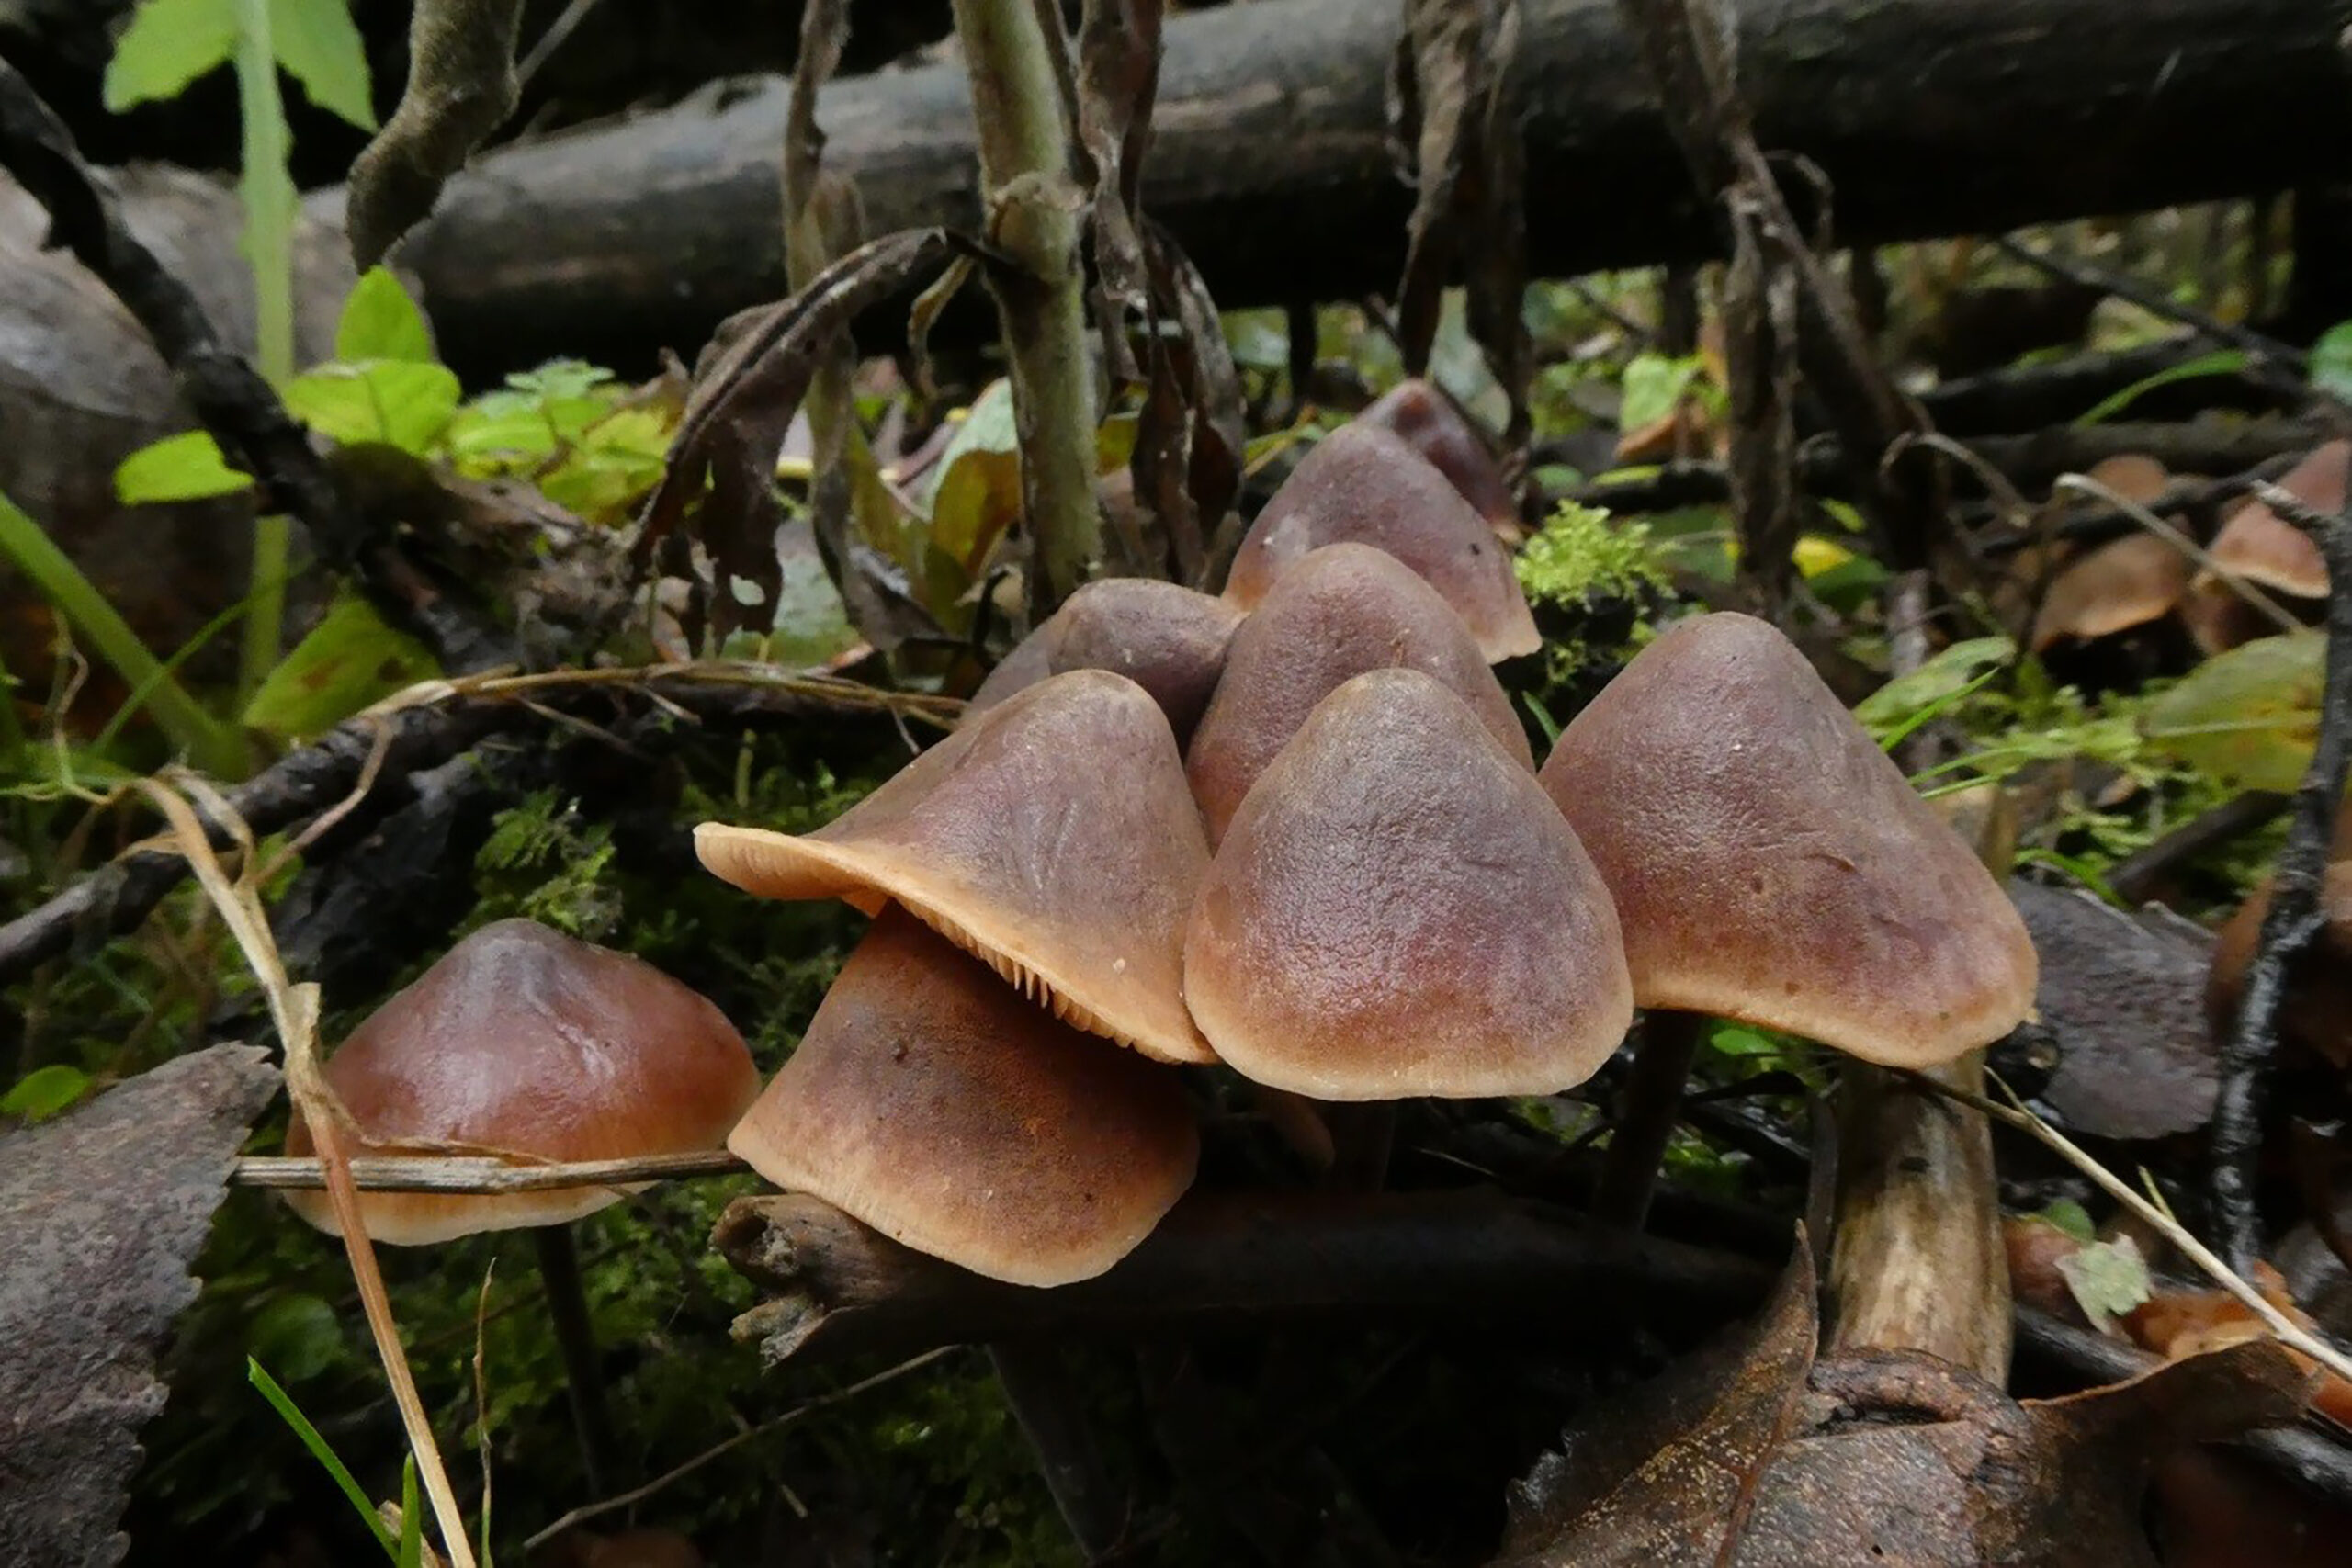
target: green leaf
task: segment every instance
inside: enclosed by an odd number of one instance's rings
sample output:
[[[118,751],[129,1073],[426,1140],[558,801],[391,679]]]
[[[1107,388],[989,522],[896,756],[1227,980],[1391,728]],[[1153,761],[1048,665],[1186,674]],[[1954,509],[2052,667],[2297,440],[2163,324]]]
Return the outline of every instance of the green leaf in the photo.
[[[2315,388],[2340,400],[2352,400],[2352,321],[2339,322],[2321,335],[2313,344],[2308,358],[2310,379]]]
[[[235,43],[236,27],[232,0],[143,0],[117,44],[104,76],[103,96],[107,109],[119,114],[141,102],[175,99],[191,82],[227,62]]]
[[[989,385],[975,401],[942,455],[930,502],[933,544],[960,565],[967,575],[976,570],[1001,534],[1018,518],[1021,504],[1017,430],[1009,382],[1001,379]]]
[[[1623,377],[1619,426],[1623,431],[1638,430],[1669,415],[1703,368],[1702,360],[1697,355],[1676,357],[1644,353],[1629,363]]]
[[[1718,1024],[1709,1037],[1710,1045],[1719,1054],[1735,1058],[1776,1055],[1783,1050],[1783,1043],[1753,1030],[1736,1025]]]
[[[347,1468],[311,1423],[258,1361],[248,1356],[248,1379],[323,1468],[366,1523],[369,1530],[388,1555],[398,1557],[398,1546],[379,1518],[374,1506]]]
[[[456,374],[441,365],[380,358],[356,364],[329,364],[299,376],[284,389],[288,410],[311,427],[342,444],[381,441],[420,456],[450,422],[459,401],[461,389]]]
[[[94,1083],[88,1075],[71,1066],[58,1064],[40,1067],[17,1081],[0,1100],[0,1111],[38,1122],[68,1110],[91,1090]]]
[[[334,358],[346,363],[380,360],[432,364],[436,362],[429,329],[423,313],[390,269],[379,265],[358,279],[345,301],[336,329]]]
[[[1854,710],[1857,718],[1885,748],[1973,689],[2014,654],[2014,645],[2005,637],[1990,637],[1956,642],[1928,660],[1918,670],[1892,680],[1867,697]]]
[[[277,62],[300,84],[311,103],[364,130],[376,130],[378,123],[372,107],[365,46],[344,0],[270,0],[270,25]]]
[[[2313,629],[2255,640],[2211,659],[2150,702],[2142,718],[2141,732],[2154,749],[2233,788],[2290,792],[2298,788],[2316,746],[2325,655],[2324,633]]]
[[[2078,1202],[2070,1199],[2057,1199],[2031,1217],[2050,1225],[2079,1242],[2092,1245],[2098,1239],[2095,1226],[2086,1210]]]
[[[285,740],[299,741],[321,733],[381,698],[440,672],[429,651],[413,637],[387,625],[366,600],[348,594],[338,599],[322,621],[266,677],[242,717],[245,726]]]
[[[2243,350],[2219,350],[2191,358],[2141,379],[2109,396],[2072,422],[2077,428],[2097,425],[2119,412],[2150,390],[2176,382],[2199,378],[2236,374],[2246,367],[2251,357]]]
[[[253,1317],[250,1327],[250,1348],[256,1359],[266,1357],[283,1372],[286,1382],[300,1383],[322,1374],[343,1356],[345,1343],[342,1329],[332,1305],[316,1295],[298,1293],[276,1298]]]
[[[115,487],[118,499],[128,504],[180,502],[215,497],[245,490],[254,484],[251,476],[230,467],[212,435],[198,429],[164,438],[131,453],[116,468]]]
[[[395,1556],[398,1568],[421,1568],[423,1549],[423,1513],[419,1504],[417,1467],[413,1452],[404,1456],[401,1511],[401,1529]]]
[[[2094,1328],[2107,1333],[2114,1320],[2147,1303],[2152,1290],[2148,1267],[2130,1237],[2122,1237],[2113,1241],[2092,1243],[2056,1261],[2057,1269]]]

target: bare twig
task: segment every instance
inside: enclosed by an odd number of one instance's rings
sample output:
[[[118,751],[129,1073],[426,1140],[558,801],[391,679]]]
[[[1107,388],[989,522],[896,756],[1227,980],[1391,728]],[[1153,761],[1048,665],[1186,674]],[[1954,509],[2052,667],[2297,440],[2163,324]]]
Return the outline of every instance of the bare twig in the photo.
[[[812,1398],[781,1415],[729,1438],[638,1487],[567,1512],[525,1540],[525,1551],[534,1551],[561,1533],[589,1520],[640,1503],[708,1463],[742,1446],[792,1424],[817,1410],[838,1404],[928,1366],[955,1352],[959,1347],[950,1346],[932,1349],[839,1390]]]
[[[2211,1280],[2251,1311],[2280,1340],[2341,1377],[2352,1378],[2352,1357],[2296,1324],[2168,1213],[2102,1166],[2075,1143],[2020,1104],[2004,1105],[1916,1072],[1901,1071],[1901,1076],[1928,1092],[1967,1105],[2046,1145],[2161,1235]]]
[[[2097,268],[2058,254],[2030,248],[2009,236],[1996,236],[1991,243],[2003,254],[2068,281],[2093,288],[2188,327],[2204,338],[2244,351],[2254,360],[2254,373],[2267,383],[2278,383],[2284,378],[2298,381],[2307,369],[2306,356],[2289,345],[2243,325],[2229,322],[2129,277]]]
[[[2276,485],[2261,484],[2255,492],[2277,515],[2312,535],[2326,559],[2331,588],[2326,624],[2326,664],[2316,746],[2293,807],[2289,835],[2276,867],[2272,896],[2245,977],[2238,1013],[2221,1050],[2216,1101],[2209,1133],[2211,1228],[2234,1268],[2247,1269],[2261,1255],[2263,1238],[2255,1190],[2267,1072],[2277,1044],[2277,1021],[2290,966],[2323,933],[2325,923],[2319,898],[2335,818],[2352,773],[2352,515],[2322,514]]]
[[[357,1157],[348,1162],[355,1189],[365,1191],[417,1191],[467,1194],[516,1193],[593,1186],[624,1189],[649,1182],[743,1174],[748,1168],[738,1157],[721,1151],[582,1162],[531,1164],[519,1156],[508,1159],[480,1156]],[[322,1161],[311,1157],[243,1156],[232,1170],[230,1184],[273,1190],[316,1190],[326,1185]]]

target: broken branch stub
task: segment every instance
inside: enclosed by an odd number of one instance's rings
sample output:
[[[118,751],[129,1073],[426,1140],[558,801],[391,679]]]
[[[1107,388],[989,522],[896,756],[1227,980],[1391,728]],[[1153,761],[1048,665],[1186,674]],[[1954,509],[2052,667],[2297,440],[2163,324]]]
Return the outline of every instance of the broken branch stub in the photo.
[[[410,28],[410,74],[396,111],[359,156],[352,168],[346,224],[356,265],[363,271],[376,265],[401,235],[430,214],[446,183],[513,111],[520,93],[514,62],[523,0],[418,0]]]

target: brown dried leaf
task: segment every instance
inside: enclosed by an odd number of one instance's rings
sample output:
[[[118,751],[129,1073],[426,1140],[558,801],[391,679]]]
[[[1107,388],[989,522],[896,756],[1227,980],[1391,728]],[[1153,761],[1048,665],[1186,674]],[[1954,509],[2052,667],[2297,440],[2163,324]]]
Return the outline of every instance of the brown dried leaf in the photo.
[[[640,562],[689,521],[711,558],[715,579],[711,620],[718,637],[773,616],[782,580],[775,536],[781,516],[773,491],[773,468],[787,430],[831,347],[857,315],[960,252],[965,243],[940,228],[902,231],[871,242],[827,267],[791,299],[731,318],[705,357],[671,450],[662,481],[648,502],[639,542]]]
[[[1140,182],[1160,66],[1162,0],[1086,0],[1079,34],[1078,110],[1080,140],[1093,168],[1092,240],[1102,293],[1119,313],[1148,314],[1152,291],[1141,231]]]
[[[523,0],[417,0],[409,39],[410,72],[397,110],[356,160],[350,176],[346,224],[356,265],[363,271],[375,265],[401,235],[429,214],[446,182],[513,111],[520,93],[514,61]]]
[[[1417,195],[1396,305],[1398,342],[1408,374],[1424,374],[1438,327],[1443,288],[1458,259],[1464,262],[1469,324],[1511,402],[1510,446],[1524,438],[1531,353],[1521,309],[1525,277],[1524,155],[1519,112],[1520,0],[1406,0],[1404,30],[1391,83],[1392,133]]]
[[[1616,1564],[1701,1563],[1718,1561],[1750,1504],[1758,1477],[1785,1438],[1814,1359],[1818,1327],[1811,1256],[1801,1238],[1771,1299],[1751,1326],[1690,1356],[1655,1380],[1595,1408],[1520,1485],[1497,1568],[1605,1568]]]
[[[1152,308],[1179,329],[1175,334],[1155,332],[1148,338],[1147,389],[1131,464],[1136,499],[1148,509],[1164,536],[1165,563],[1153,568],[1187,585],[1200,586],[1206,570],[1206,539],[1224,518],[1238,491],[1244,451],[1244,400],[1239,378],[1204,281],[1171,234],[1147,220],[1145,231]]]
[[[10,1562],[110,1565],[128,1552],[129,1540],[115,1529],[140,1453],[134,1433],[164,1405],[166,1391],[153,1374],[155,1347],[198,1291],[187,1267],[204,1241],[239,1145],[280,1081],[260,1048],[224,1044],[169,1062],[51,1122],[0,1136],[0,1536]]]

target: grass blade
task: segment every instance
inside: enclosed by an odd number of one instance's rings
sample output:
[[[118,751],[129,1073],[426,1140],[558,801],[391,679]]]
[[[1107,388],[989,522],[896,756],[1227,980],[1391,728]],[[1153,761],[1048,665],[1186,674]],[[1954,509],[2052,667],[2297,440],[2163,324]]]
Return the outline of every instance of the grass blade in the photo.
[[[341,1489],[387,1553],[401,1562],[401,1549],[381,1522],[372,1502],[334,1451],[275,1379],[255,1359],[248,1356],[248,1378]],[[414,1472],[412,1457],[405,1482],[404,1536],[415,1518]]]

